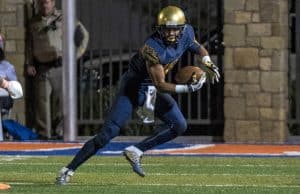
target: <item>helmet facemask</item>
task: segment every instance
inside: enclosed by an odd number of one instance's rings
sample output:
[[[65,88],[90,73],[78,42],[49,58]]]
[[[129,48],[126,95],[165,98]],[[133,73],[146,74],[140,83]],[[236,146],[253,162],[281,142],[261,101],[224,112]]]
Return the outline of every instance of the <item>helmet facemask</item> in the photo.
[[[182,33],[184,26],[159,26],[158,25],[157,30],[160,36],[165,43],[169,45],[173,44],[177,44],[182,34]]]

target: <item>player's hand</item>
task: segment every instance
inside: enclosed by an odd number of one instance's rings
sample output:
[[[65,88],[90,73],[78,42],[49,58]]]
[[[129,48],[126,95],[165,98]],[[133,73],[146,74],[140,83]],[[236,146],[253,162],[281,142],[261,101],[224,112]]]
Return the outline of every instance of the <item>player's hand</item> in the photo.
[[[219,82],[220,75],[219,70],[219,68],[215,65],[214,65],[212,61],[208,61],[204,62],[204,64],[203,71],[206,72],[208,78],[211,82],[213,85],[214,83],[216,82],[214,81]]]
[[[204,73],[199,80],[195,81],[194,79],[192,83],[188,85],[188,88],[189,92],[194,92],[200,89],[206,81],[206,74]],[[193,76],[192,77],[193,79]]]
[[[36,68],[32,65],[28,65],[27,68],[27,74],[30,76],[35,76],[37,72],[36,73]]]

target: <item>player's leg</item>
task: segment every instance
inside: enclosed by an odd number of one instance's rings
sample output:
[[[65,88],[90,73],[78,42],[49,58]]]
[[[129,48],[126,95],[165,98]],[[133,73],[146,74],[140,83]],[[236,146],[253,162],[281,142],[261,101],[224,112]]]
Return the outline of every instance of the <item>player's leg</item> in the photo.
[[[98,134],[84,144],[84,145],[81,149],[76,155],[70,163],[59,172],[59,176],[57,178],[57,184],[66,184],[69,180],[70,176],[72,176],[77,168],[83,163],[96,153],[99,149],[104,147],[110,140],[119,134],[121,128],[131,116],[132,112],[132,104],[130,100],[127,96],[119,96],[112,107],[111,111],[106,120],[103,127]]]
[[[171,140],[184,133],[187,128],[187,123],[178,106],[174,99],[169,95],[167,94],[159,94],[158,96],[155,110],[156,116],[164,122],[164,125],[160,126],[158,131],[156,129],[156,133],[145,139],[141,142],[136,145],[136,147],[143,151],[143,152],[152,148],[158,145],[162,144]]]
[[[166,124],[160,127],[160,130],[157,130],[157,132],[149,137],[145,139],[136,145],[125,148],[124,153],[126,157],[130,162],[133,168],[134,172],[143,177],[145,174],[141,166],[141,159],[143,152],[163,143],[167,142],[175,138],[186,130],[187,126],[186,121],[179,108],[177,104],[171,96],[167,94],[158,94],[155,110],[156,115]]]
[[[84,144],[84,145],[69,164],[60,171],[57,180],[57,184],[67,184],[68,180],[73,174],[76,169],[83,163],[96,153],[99,149],[103,147],[113,138],[119,134],[120,128],[124,126],[128,119],[131,117],[133,108],[137,105],[137,99],[139,83],[133,75],[129,71],[123,75],[120,81],[120,85],[118,91],[118,93],[104,124],[102,128],[98,134]]]

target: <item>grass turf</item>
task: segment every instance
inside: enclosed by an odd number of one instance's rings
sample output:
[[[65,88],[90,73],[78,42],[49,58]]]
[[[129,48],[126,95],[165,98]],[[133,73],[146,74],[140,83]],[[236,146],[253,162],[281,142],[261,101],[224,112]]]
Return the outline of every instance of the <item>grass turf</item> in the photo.
[[[47,193],[51,194],[56,193],[116,193],[121,194],[128,193],[162,193],[166,194],[185,193],[260,193],[300,193],[300,158],[280,158],[214,157],[157,157],[145,156],[143,160],[143,166],[146,173],[146,178],[141,178],[132,172],[130,166],[123,157],[119,156],[108,157],[106,156],[96,156],[92,158],[77,170],[69,185],[65,186],[54,185],[56,175],[59,169],[70,161],[71,157],[14,157],[0,156],[0,182],[10,184],[12,188],[7,191],[0,191],[0,193]]]

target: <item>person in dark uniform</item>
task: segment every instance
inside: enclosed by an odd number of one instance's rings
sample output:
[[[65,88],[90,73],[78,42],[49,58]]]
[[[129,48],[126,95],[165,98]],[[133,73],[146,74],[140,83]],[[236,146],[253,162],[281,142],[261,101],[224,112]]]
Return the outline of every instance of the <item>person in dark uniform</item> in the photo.
[[[208,54],[207,50],[196,41],[193,28],[187,24],[184,13],[180,8],[173,6],[167,6],[160,11],[157,21],[157,29],[155,33],[150,36],[136,54],[132,58],[130,62],[129,69],[122,77],[117,95],[110,111],[101,130],[91,139],[87,141],[71,162],[60,170],[56,182],[63,185],[67,183],[74,172],[79,166],[96,153],[99,149],[104,147],[109,141],[120,133],[120,130],[130,118],[134,109],[144,104],[147,96],[145,92],[145,83],[153,87],[157,90],[154,105],[154,115],[164,122],[164,127],[160,127],[159,131],[149,137],[134,145],[125,148],[123,153],[125,157],[131,165],[134,172],[143,178],[145,174],[141,166],[141,158],[144,152],[156,146],[160,145],[169,141],[184,133],[187,128],[187,123],[177,104],[169,93],[181,93],[194,92],[200,89],[203,85],[207,78],[211,81],[218,81],[220,76],[218,71],[218,67],[213,64]],[[165,76],[172,68],[183,54],[187,50],[199,55],[205,67],[206,72],[196,83],[183,85],[170,83],[165,81]]]

